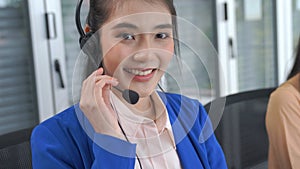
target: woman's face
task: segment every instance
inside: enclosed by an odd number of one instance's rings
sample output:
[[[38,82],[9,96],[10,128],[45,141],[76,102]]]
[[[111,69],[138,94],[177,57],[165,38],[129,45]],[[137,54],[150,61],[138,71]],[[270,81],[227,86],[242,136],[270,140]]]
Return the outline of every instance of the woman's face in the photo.
[[[132,0],[123,3],[122,7],[117,8],[104,25],[101,30],[100,40],[103,53],[103,62],[105,70],[105,74],[112,76],[118,79],[120,85],[119,87],[123,89],[130,89],[139,93],[140,97],[145,97],[150,95],[165,71],[174,53],[174,45],[172,27],[172,17],[169,11],[165,6],[158,3],[156,4],[151,4],[138,0]]]

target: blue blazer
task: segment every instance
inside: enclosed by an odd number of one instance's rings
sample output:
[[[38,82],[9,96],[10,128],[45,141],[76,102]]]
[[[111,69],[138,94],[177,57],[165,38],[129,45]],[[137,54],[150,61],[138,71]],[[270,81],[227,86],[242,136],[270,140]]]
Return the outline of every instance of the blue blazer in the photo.
[[[111,169],[134,169],[135,161],[135,155],[136,145],[111,136],[95,133],[93,129],[81,110],[78,105],[75,105],[56,115],[37,126],[34,130],[31,137],[32,157],[32,163],[34,169]],[[167,93],[158,93],[166,106],[174,135],[176,144],[176,150],[178,154],[182,168],[187,169],[223,169],[227,168],[223,152],[213,133],[212,127],[206,112],[201,104],[197,101],[180,95]]]

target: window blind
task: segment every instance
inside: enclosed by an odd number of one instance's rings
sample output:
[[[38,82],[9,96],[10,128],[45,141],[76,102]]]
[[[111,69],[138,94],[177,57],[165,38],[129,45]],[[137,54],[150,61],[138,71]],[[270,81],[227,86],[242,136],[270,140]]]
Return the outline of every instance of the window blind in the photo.
[[[260,88],[275,87],[277,79],[276,69],[276,65],[275,42],[274,37],[275,33],[274,24],[275,19],[273,15],[274,6],[273,1],[267,0],[261,2],[263,15],[259,19],[251,20],[247,19],[243,6],[243,1],[239,0],[236,0],[237,6],[236,10],[237,18],[237,30],[238,68],[239,90],[240,91],[252,90]]]
[[[167,76],[167,86],[169,91],[179,93],[184,91],[184,94],[197,99],[204,103],[216,96],[216,92],[218,87],[218,83],[214,83],[217,77],[218,68],[217,64],[215,46],[210,44],[217,44],[216,37],[216,22],[214,18],[215,9],[213,1],[201,0],[188,0],[190,1],[175,0],[174,3],[179,19],[179,30],[180,52],[182,60],[186,65],[182,67],[182,81],[184,81],[183,85],[178,89],[178,82],[175,82],[172,78]],[[194,44],[193,49],[187,44],[183,44],[181,37],[184,37],[184,40],[189,42],[190,44]],[[196,85],[191,83],[191,72],[193,77],[196,81]],[[171,69],[178,69],[178,65],[171,65]],[[202,52],[195,53],[195,49]],[[200,96],[196,94],[198,89]],[[197,32],[193,31],[197,28]],[[190,68],[190,72],[186,71]],[[211,73],[209,77],[208,71]]]
[[[35,88],[35,83],[33,59],[31,48],[31,43],[28,14],[26,2],[23,0],[16,0],[12,1],[6,1],[6,3],[1,3],[0,10],[0,134],[3,134],[25,128],[31,127],[38,124],[38,117],[37,98]]]
[[[75,12],[77,1],[78,0],[63,0],[61,1],[62,11],[63,23],[64,39],[65,47],[66,59],[66,63],[68,86],[69,90],[68,92],[70,105],[74,104],[73,101],[73,96],[72,92],[73,86],[73,74],[76,61],[81,49],[80,50],[79,41],[79,34],[77,31],[75,21]],[[82,5],[81,12],[81,19],[83,27],[85,25],[85,21],[88,14],[88,11],[89,7],[86,0],[85,0]]]

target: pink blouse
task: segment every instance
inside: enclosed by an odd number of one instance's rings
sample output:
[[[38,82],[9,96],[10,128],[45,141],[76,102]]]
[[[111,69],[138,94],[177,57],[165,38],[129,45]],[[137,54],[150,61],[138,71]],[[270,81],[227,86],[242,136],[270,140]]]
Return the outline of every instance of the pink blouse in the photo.
[[[136,150],[136,154],[140,161],[143,168],[146,169],[161,169],[159,168],[168,169],[180,169],[181,167],[179,159],[176,150],[176,146],[172,130],[167,111],[159,95],[155,91],[151,96],[153,100],[152,107],[145,111],[147,112],[142,112],[134,108],[130,105],[121,101],[116,95],[111,92],[111,102],[114,108],[118,115],[119,121],[129,141],[137,145]],[[157,114],[153,115],[153,119],[146,116],[153,111]],[[135,169],[140,168],[137,159],[135,165]]]

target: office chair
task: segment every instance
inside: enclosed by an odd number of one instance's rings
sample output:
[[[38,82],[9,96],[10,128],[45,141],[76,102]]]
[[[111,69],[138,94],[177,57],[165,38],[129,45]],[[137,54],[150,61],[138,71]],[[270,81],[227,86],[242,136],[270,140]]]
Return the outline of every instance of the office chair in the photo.
[[[207,104],[205,106],[206,111],[210,113],[213,112],[220,112],[223,106],[218,108],[218,106],[210,106],[213,104],[217,104],[222,100],[226,99],[225,105],[221,121],[215,130],[215,134],[219,142],[223,149],[226,158],[228,169],[244,169],[248,168],[255,169],[267,169],[268,149],[268,138],[265,126],[265,116],[270,93],[276,89],[274,88],[268,88],[266,89],[262,89],[244,92],[231,95],[224,97],[218,98]]]
[[[30,138],[31,134],[33,128],[27,128],[0,136],[0,169],[32,169],[31,156]]]

